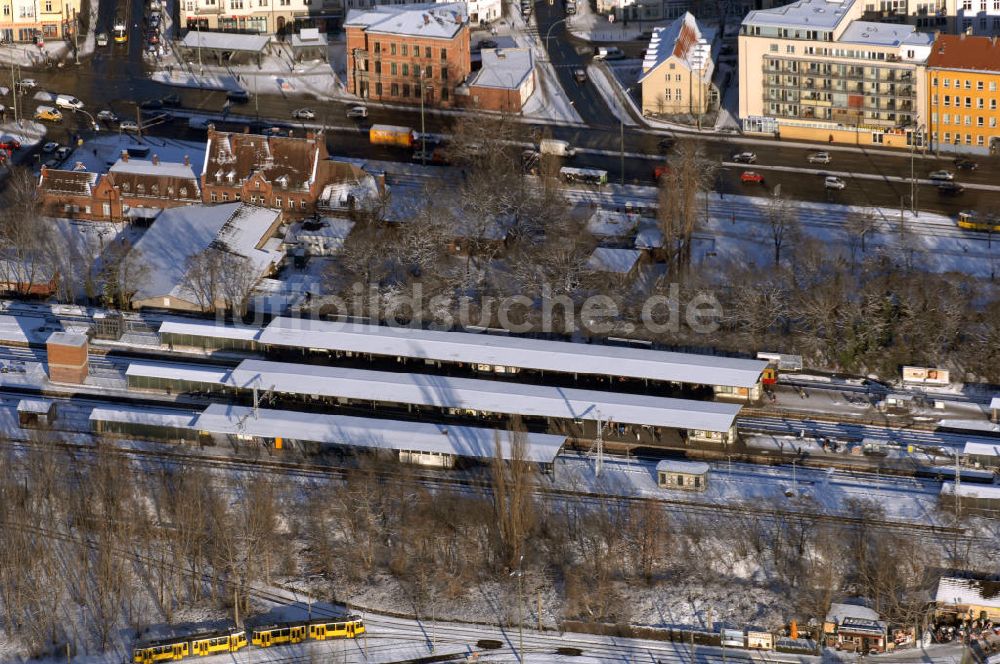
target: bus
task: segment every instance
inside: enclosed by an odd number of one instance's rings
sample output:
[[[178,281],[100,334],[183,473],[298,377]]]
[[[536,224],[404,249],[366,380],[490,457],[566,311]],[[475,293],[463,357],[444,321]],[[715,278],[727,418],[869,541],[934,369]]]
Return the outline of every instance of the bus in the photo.
[[[118,44],[126,43],[128,38],[127,35],[127,22],[120,18],[116,18],[113,28],[113,41]]]
[[[606,170],[566,167],[562,167],[559,173],[562,180],[567,183],[576,183],[595,184],[599,185],[607,183],[608,174]]]
[[[957,225],[961,228],[971,230],[989,232],[1000,232],[1000,220],[991,215],[986,216],[982,216],[973,211],[963,211],[958,214]]]

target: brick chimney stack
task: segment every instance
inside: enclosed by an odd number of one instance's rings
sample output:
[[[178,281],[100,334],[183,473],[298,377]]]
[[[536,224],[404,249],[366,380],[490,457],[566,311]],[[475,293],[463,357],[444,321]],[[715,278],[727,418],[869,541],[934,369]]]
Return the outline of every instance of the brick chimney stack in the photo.
[[[190,156],[185,154],[183,160],[184,165],[186,166],[190,166]]]
[[[122,161],[127,163],[129,159],[129,154],[127,150],[122,150],[121,153],[121,159]]]
[[[154,153],[151,160],[154,166],[158,166],[160,162],[158,154]]]

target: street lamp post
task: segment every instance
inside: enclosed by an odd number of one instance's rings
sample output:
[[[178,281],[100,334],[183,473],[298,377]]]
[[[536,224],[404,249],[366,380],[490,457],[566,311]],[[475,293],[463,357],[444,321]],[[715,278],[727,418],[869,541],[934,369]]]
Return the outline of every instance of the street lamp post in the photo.
[[[519,663],[523,664],[524,649],[523,648],[523,610],[524,606],[523,597],[523,555],[520,555],[518,563],[518,569],[510,574],[510,576],[517,576],[518,580],[518,621],[519,635],[518,658]]]
[[[561,23],[565,23],[567,19],[563,18],[558,20],[551,24],[547,31],[545,39],[545,44],[546,54],[549,50],[549,41],[551,34],[553,28]]]

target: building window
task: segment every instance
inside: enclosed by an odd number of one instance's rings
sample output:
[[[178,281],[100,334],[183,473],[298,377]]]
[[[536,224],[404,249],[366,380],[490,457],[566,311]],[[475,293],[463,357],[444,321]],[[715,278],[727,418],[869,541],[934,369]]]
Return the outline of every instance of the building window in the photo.
[[[964,86],[966,90],[972,89],[971,88],[971,81],[967,79],[966,79],[964,83]]]
[[[972,144],[972,135],[970,134],[966,134],[965,137],[965,142],[968,146]]]
[[[937,106],[939,102],[938,97],[935,93],[933,96],[932,94],[932,104],[933,106]]]
[[[381,53],[381,43],[376,41],[374,44],[374,53],[378,54]]]
[[[383,87],[381,82],[377,82],[376,85],[376,95],[380,97],[382,96],[383,92]]]
[[[778,44],[770,44],[770,52],[777,53],[779,50]],[[671,69],[673,69],[673,65],[671,65]]]
[[[984,87],[983,81],[977,81],[976,88],[979,91],[983,91]]]
[[[390,43],[390,54],[392,55],[396,55],[396,43]]]
[[[943,87],[948,88],[949,88],[950,84],[950,79],[946,78],[944,79],[943,80]]]
[[[288,209],[294,209],[294,201],[293,199],[289,199],[288,202]]]
[[[667,88],[665,90],[665,101],[669,102],[672,101],[672,94],[671,89]]]
[[[945,132],[944,135],[944,142],[949,143],[951,138],[950,133],[950,132]]]
[[[401,55],[404,56],[408,56],[408,47],[405,43],[401,45]]]
[[[136,189],[137,194],[142,195],[145,193],[145,188],[144,184],[140,183],[141,184],[137,184]]]
[[[449,92],[448,88],[442,88],[441,91],[441,98],[444,102],[449,100]]]
[[[984,117],[982,116],[978,116],[977,119],[977,126],[979,127],[983,127],[984,125]]]
[[[995,117],[991,117],[990,119],[989,126],[994,129],[997,125],[997,120]]]
[[[447,57],[447,49],[443,48],[441,50],[441,59],[446,61]]]
[[[950,124],[950,114],[946,113],[942,115],[942,123],[946,125]]]
[[[391,96],[396,97],[400,96],[399,95],[399,84],[397,83],[392,83],[391,86]]]
[[[393,62],[391,63],[390,64],[390,72],[393,76],[397,75],[397,63]]]
[[[441,80],[444,81],[448,81],[448,68],[446,67],[442,67],[441,70]]]
[[[795,49],[794,45],[786,45],[786,53],[790,54],[794,54],[795,53]]]
[[[939,83],[938,82],[938,78],[936,77],[935,76],[932,80],[932,85],[933,87],[937,87]]]
[[[425,49],[425,58],[430,59],[432,58],[432,50],[430,46],[426,46]]]
[[[48,13],[50,13],[54,10],[52,8],[52,4],[51,0],[46,0],[44,6],[44,11]]]
[[[282,206],[283,201],[281,197],[275,197],[274,202],[275,200],[275,207],[281,208]]]
[[[403,63],[402,66],[402,75],[404,76],[408,76],[409,74],[409,66],[407,63]]]
[[[947,108],[950,104],[950,95],[944,95],[943,100],[943,105]]]
[[[181,187],[180,190],[180,195],[182,198],[186,198],[188,193],[188,191],[186,187]]]
[[[977,136],[977,145],[982,146],[984,145],[984,138],[982,135],[978,135],[980,136]]]
[[[676,101],[681,102],[682,100],[682,89],[680,88],[676,88],[675,91]]]
[[[210,194],[210,198],[211,202],[217,202],[217,193],[213,190]]]
[[[410,95],[410,86],[408,83],[404,83],[402,87],[402,96],[405,97],[409,97]]]
[[[429,65],[425,67],[424,76],[426,78],[432,78],[433,76],[433,67]]]
[[[381,65],[382,65],[381,61],[375,61],[374,66],[374,71],[377,75],[382,73]]]
[[[971,101],[972,101],[971,97],[966,97],[965,100],[965,107],[967,108],[971,108]]]
[[[989,91],[993,92],[997,91],[997,85],[995,81],[991,81],[989,84]]]
[[[300,209],[305,210],[307,206],[306,200],[302,199],[300,201]]]
[[[990,110],[996,110],[997,108],[997,100],[995,99],[991,99],[990,102]]]
[[[972,118],[970,115],[966,115],[965,118],[965,125],[967,126],[971,126],[972,124]]]
[[[223,192],[222,195],[222,201],[225,202],[229,200],[229,197],[228,192]]]

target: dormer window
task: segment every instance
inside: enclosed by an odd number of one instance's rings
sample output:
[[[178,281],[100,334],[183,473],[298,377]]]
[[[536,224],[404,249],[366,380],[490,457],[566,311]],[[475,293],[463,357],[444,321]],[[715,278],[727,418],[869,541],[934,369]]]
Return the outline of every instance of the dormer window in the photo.
[[[217,183],[221,183],[221,181],[223,176],[223,172],[221,169],[216,172],[215,177]]]
[[[151,192],[154,196],[159,194],[159,189],[158,184],[154,184],[152,185],[151,186]]]
[[[167,189],[167,196],[169,197],[173,197],[174,195],[174,189],[172,186],[168,186]]]
[[[141,184],[137,184],[137,189],[136,187],[137,194],[141,195],[145,193],[145,189],[144,185],[140,183]]]
[[[288,177],[283,175],[277,179],[277,181],[280,185],[283,188],[287,188],[288,184]]]
[[[226,176],[227,180],[230,184],[234,182],[235,172],[233,171],[229,171]]]
[[[188,191],[186,187],[181,187],[180,190],[180,196],[184,198],[186,198],[188,194]]]
[[[259,180],[255,180],[255,189],[260,189],[260,180],[258,179]]]
[[[127,181],[122,184],[122,190],[127,193],[130,191],[130,185]]]

